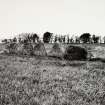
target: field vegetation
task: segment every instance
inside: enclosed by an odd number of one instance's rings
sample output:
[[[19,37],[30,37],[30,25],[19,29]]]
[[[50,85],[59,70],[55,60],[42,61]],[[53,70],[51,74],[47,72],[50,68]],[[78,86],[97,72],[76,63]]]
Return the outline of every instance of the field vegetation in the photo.
[[[105,105],[105,66],[104,62],[98,61],[72,61],[62,60],[57,58],[47,57],[37,57],[21,56],[13,55],[1,54],[0,57],[0,105]],[[49,47],[45,45],[45,47],[47,47],[48,48]]]
[[[56,43],[57,39],[57,37],[55,37],[56,48],[52,45],[54,44],[46,43],[42,43],[37,35],[38,34],[32,34],[30,37],[30,34],[25,34],[25,38],[21,39],[20,37],[19,39],[19,43],[15,37],[13,40],[4,40],[5,43],[0,44],[0,105],[105,105],[105,49],[105,45],[103,44],[98,44],[100,43],[95,44],[90,43],[91,42],[90,37],[88,37],[88,41],[86,37],[84,39],[84,33],[81,38],[81,40],[85,43],[74,44],[76,43],[70,43],[66,44],[60,43],[61,47]],[[44,41],[49,43],[51,36],[47,37],[47,40],[45,35],[49,35],[53,33],[46,33],[48,34],[44,34]],[[66,58],[63,56],[60,58],[56,56],[58,56],[61,51],[61,55],[66,53]],[[65,42],[65,37],[59,39],[59,41],[64,42]],[[55,56],[48,56],[49,52]],[[68,47],[69,48],[67,52],[64,50]],[[94,37],[91,39],[98,39],[100,38]],[[85,36],[89,36],[91,35],[86,33]],[[94,43],[98,42],[94,41]],[[82,57],[84,58],[86,59],[82,59]]]

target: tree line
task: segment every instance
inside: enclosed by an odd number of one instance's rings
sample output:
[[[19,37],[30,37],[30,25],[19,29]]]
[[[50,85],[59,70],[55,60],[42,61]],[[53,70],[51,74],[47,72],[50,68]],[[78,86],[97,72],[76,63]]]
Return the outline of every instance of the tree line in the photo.
[[[78,43],[76,44],[83,43],[88,43],[92,44],[97,43],[102,43],[101,39],[100,36],[92,35],[89,33],[83,33],[82,35],[73,37],[70,37],[70,35],[61,35],[57,36],[59,35],[54,35],[54,34],[50,32],[46,32],[43,34],[43,38],[42,39],[45,44],[46,43],[53,43],[57,42],[62,43],[68,43],[66,44],[73,43]],[[40,41],[41,39],[40,39],[38,34],[34,33],[22,33],[17,36],[19,37],[15,37],[11,39],[3,39],[2,42],[5,43],[25,43],[23,44],[32,43],[36,43]],[[105,37],[103,37],[104,42],[103,43],[105,43]]]
[[[92,44],[96,43],[105,43],[105,37],[103,37],[103,42],[102,41],[101,37],[99,36],[94,35],[96,34],[91,35],[90,33],[84,33],[79,36],[70,37],[70,35],[62,35],[64,36],[60,35],[59,36],[57,35],[53,36],[53,33],[48,32],[44,33],[43,38],[44,43],[52,43],[57,42],[70,44],[68,43],[78,43],[76,44],[83,43],[88,43]]]

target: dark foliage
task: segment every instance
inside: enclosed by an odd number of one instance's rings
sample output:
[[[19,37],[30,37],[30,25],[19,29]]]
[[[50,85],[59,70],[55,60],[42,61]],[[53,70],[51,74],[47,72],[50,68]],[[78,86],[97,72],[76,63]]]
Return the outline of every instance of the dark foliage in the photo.
[[[54,42],[57,42],[57,36],[55,36]]]
[[[86,50],[84,48],[77,46],[68,46],[66,49],[64,56],[65,59],[68,60],[86,60],[87,58],[87,54],[88,54]]]
[[[94,35],[92,37],[93,43],[98,43],[99,41],[99,37]]]
[[[89,33],[84,33],[80,36],[80,40],[84,42],[82,43],[90,43],[90,38],[91,34]]]
[[[15,43],[17,42],[17,38],[15,36],[12,41]]]
[[[45,32],[43,35],[43,42],[45,43],[49,43],[52,35],[53,34],[49,32]]]
[[[32,37],[33,42],[35,42],[36,39],[38,41],[39,40],[39,36],[37,34],[33,34]]]
[[[7,39],[3,39],[2,42],[3,43],[7,44],[8,40]]]

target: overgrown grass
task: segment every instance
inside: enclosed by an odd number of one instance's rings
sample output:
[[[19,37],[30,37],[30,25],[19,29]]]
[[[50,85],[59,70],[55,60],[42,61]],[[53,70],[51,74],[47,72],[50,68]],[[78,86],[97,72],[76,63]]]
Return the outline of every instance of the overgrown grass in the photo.
[[[38,58],[40,59],[25,57],[23,58],[15,56],[7,56],[3,55],[0,60],[0,105],[105,105],[105,64],[101,62],[83,61],[70,61],[72,62],[63,61],[51,58],[50,59]],[[65,64],[65,66],[61,65]]]

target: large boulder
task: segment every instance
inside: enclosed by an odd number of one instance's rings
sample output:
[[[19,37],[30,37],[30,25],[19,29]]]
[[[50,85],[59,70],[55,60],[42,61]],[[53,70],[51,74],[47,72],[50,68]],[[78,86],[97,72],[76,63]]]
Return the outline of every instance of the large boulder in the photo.
[[[86,49],[78,46],[68,46],[65,51],[64,56],[65,59],[68,60],[86,60],[87,58],[88,53]]]
[[[17,50],[16,54],[19,55],[26,55],[30,56],[33,55],[33,47],[31,43],[25,44],[19,44],[21,43],[17,44]]]
[[[45,43],[39,42],[34,46],[33,51],[33,55],[38,56],[47,56],[47,54],[44,44]]]
[[[64,50],[62,46],[61,48],[61,45],[58,43],[54,43],[54,44],[51,49],[48,53],[48,56],[56,57],[60,58],[58,57],[62,58],[64,54]]]

